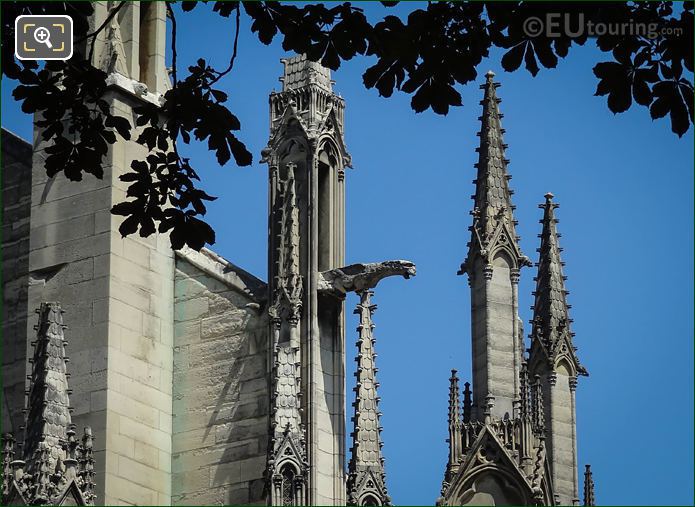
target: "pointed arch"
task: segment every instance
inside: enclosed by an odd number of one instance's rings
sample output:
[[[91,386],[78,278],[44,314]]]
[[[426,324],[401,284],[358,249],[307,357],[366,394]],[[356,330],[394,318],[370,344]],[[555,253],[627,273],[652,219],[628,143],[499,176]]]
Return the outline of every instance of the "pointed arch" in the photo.
[[[380,506],[381,504],[375,496],[371,494],[366,494],[361,500],[360,505],[363,506]]]
[[[281,505],[298,506],[306,504],[306,464],[295,439],[290,434],[286,434],[278,447],[272,467],[272,481],[271,505]]]
[[[334,135],[324,134],[318,138],[317,153],[320,161],[327,164],[331,165],[335,170],[339,170],[343,168],[343,156],[342,151],[335,139]]]
[[[532,488],[526,476],[522,473],[515,460],[495,434],[492,428],[486,425],[476,439],[474,443],[468,451],[457,475],[447,490],[443,505],[536,505]],[[548,504],[546,499],[542,504]]]
[[[457,485],[449,498],[448,505],[533,505],[533,500],[528,485],[522,483],[515,477],[500,466],[494,465],[488,465],[479,469],[467,477],[466,480]]]
[[[280,469],[280,474],[282,483],[281,486],[281,495],[282,505],[287,506],[291,506],[298,505],[296,496],[295,483],[295,479],[297,475],[297,470],[293,464],[289,462],[285,462]]]
[[[331,136],[324,136],[319,142],[316,155],[317,161],[316,167],[317,173],[317,206],[318,234],[318,271],[325,271],[335,268],[335,254],[337,238],[335,238],[337,221],[333,218],[338,211],[338,173],[342,168],[342,160],[336,145]]]
[[[555,362],[555,366],[554,368],[558,375],[569,377],[576,376],[577,372],[575,367],[574,362],[571,358],[564,354],[557,357]]]
[[[297,173],[303,173],[307,166],[307,162],[309,158],[310,149],[308,139],[302,135],[295,135],[284,140],[280,143],[276,151],[279,165],[284,168],[286,164],[292,162],[296,164],[298,169]],[[282,180],[287,175],[281,174]]]

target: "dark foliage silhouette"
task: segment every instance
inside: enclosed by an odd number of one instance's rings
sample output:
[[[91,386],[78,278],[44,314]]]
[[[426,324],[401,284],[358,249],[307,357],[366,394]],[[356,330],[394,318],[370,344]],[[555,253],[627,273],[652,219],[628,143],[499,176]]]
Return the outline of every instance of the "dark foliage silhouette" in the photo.
[[[607,106],[614,114],[628,110],[633,104],[647,108],[653,119],[669,117],[671,131],[681,137],[693,123],[693,2],[685,2],[676,13],[671,2],[600,3],[480,2],[431,2],[424,8],[414,8],[403,21],[388,10],[399,2],[383,2],[385,17],[372,25],[357,3],[297,5],[274,2],[181,2],[183,12],[206,7],[231,20],[235,28],[228,67],[219,71],[201,59],[180,80],[176,63],[176,19],[171,5],[167,5],[172,25],[173,83],[160,108],[151,104],[137,108],[135,126],[126,119],[112,114],[104,97],[107,75],[89,64],[96,36],[126,2],[117,3],[104,23],[90,32],[87,20],[93,9],[88,2],[2,2],[2,54],[4,75],[18,83],[13,93],[25,113],[38,114],[43,139],[51,142],[44,165],[49,176],[62,172],[71,180],[80,181],[84,172],[101,179],[107,148],[120,136],[145,145],[150,152],[146,159],[133,161],[131,171],[120,178],[130,184],[127,193],[128,201],[115,205],[111,212],[125,217],[119,231],[125,236],[137,232],[144,237],[169,230],[173,249],[187,245],[196,250],[215,242],[214,230],[201,219],[212,196],[195,186],[200,179],[188,159],[179,156],[177,143],[206,142],[221,166],[233,159],[237,166],[251,165],[252,156],[235,133],[242,129],[239,120],[226,106],[227,94],[214,86],[221,78],[234,70],[241,15],[249,17],[251,30],[264,45],[280,36],[283,49],[299,53],[332,69],[360,54],[373,60],[362,76],[365,86],[388,98],[396,91],[412,95],[411,106],[415,112],[431,111],[445,115],[451,107],[463,105],[457,86],[477,80],[479,66],[493,46],[505,49],[500,65],[509,72],[525,69],[535,77],[542,68],[554,68],[574,47],[592,41],[609,58],[596,63],[593,71],[598,80],[595,95],[607,96]],[[68,62],[48,62],[42,70],[33,62],[14,60],[14,18],[22,14],[70,14],[75,21],[76,53]],[[571,27],[589,23],[614,25],[639,23],[654,27],[652,34],[605,34],[593,39],[583,33],[554,36],[526,34],[525,22],[531,18],[545,19],[548,14],[562,17]]]

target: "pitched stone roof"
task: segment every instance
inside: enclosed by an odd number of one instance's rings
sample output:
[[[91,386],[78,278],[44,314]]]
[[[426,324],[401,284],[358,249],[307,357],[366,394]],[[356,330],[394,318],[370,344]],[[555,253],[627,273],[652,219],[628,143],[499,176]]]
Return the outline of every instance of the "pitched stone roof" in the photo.
[[[184,260],[196,267],[217,280],[223,283],[257,303],[264,303],[267,299],[267,284],[255,276],[229,261],[220,255],[211,250],[204,248],[198,251],[185,247],[175,252],[178,259]]]
[[[291,89],[297,89],[311,84],[315,84],[330,92],[332,91],[332,82],[329,69],[323,66],[319,63],[308,60],[304,55],[280,60],[284,65],[284,75],[279,79],[283,84],[283,91],[287,91]]]

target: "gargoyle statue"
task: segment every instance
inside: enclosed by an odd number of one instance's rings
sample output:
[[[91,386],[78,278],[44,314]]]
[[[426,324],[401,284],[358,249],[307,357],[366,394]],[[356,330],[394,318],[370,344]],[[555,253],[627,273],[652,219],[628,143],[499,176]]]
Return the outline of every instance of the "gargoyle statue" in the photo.
[[[319,273],[318,287],[319,291],[324,291],[343,295],[348,292],[359,292],[373,288],[384,278],[391,276],[402,276],[407,279],[416,275],[416,268],[414,263],[406,260],[391,260],[377,263],[359,263],[326,271]]]

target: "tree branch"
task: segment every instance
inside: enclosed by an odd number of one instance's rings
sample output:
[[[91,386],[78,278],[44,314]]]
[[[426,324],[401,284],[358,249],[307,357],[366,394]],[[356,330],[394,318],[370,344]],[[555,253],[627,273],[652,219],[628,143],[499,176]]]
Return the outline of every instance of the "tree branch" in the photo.
[[[172,66],[173,88],[172,93],[173,103],[170,109],[171,119],[174,125],[174,134],[171,138],[173,150],[177,160],[178,165],[180,162],[180,158],[177,147],[177,141],[179,133],[179,126],[176,118],[177,88],[178,83],[177,72],[177,49],[176,45],[177,37],[177,24],[175,14],[169,2],[166,2],[167,10],[172,23],[172,35],[171,39],[172,61]]]
[[[239,35],[240,29],[240,3],[238,3],[236,7],[236,24],[234,41],[233,46],[233,52],[228,67],[224,71],[220,72],[218,76],[210,82],[210,86],[211,86],[218,81],[232,70],[237,56],[238,42]]]
[[[91,37],[92,38],[88,60],[90,64],[93,57],[96,39],[96,37],[107,25],[127,2],[128,1],[124,0],[119,3],[119,5],[113,9],[99,28],[93,32],[76,41],[76,44]]]
[[[79,43],[89,38],[94,37],[100,33],[117,13],[118,13],[123,6],[128,3],[127,0],[122,0],[118,6],[113,9],[109,15],[102,24],[102,25],[93,32],[85,35],[79,39],[75,41],[75,44]]]

